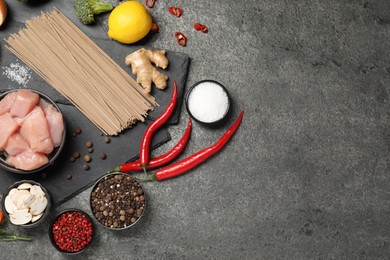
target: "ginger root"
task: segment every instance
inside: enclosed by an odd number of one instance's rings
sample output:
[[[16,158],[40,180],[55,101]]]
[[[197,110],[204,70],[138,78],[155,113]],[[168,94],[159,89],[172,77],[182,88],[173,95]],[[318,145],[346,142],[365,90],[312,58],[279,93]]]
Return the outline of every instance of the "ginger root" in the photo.
[[[166,50],[155,50],[153,51],[142,48],[128,55],[125,59],[126,65],[130,65],[132,69],[132,73],[137,75],[137,81],[144,88],[146,93],[151,93],[151,87],[152,81],[158,89],[166,89],[168,77],[164,74],[157,70],[152,64],[153,63],[158,67],[165,69],[168,65],[168,60],[165,56]]]

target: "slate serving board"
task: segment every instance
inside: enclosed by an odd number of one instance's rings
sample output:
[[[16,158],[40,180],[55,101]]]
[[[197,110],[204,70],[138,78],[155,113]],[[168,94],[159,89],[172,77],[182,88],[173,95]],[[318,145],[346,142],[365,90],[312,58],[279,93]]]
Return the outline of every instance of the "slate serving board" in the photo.
[[[152,94],[159,104],[149,115],[144,123],[138,123],[131,129],[125,131],[116,137],[110,137],[110,143],[105,143],[100,133],[101,131],[65,98],[36,74],[32,71],[31,78],[26,86],[22,86],[16,82],[11,80],[2,73],[0,74],[1,86],[0,91],[3,92],[8,90],[26,87],[41,91],[57,102],[63,112],[67,127],[67,139],[63,151],[54,164],[40,172],[27,175],[20,175],[0,169],[0,193],[4,192],[12,183],[24,179],[33,179],[46,187],[52,196],[52,202],[56,206],[66,201],[90,186],[109,169],[124,162],[136,159],[139,154],[139,148],[142,136],[146,128],[165,108],[168,104],[173,90],[173,80],[176,79],[178,86],[178,104],[169,123],[176,124],[179,120],[189,63],[189,58],[186,54],[167,51],[167,56],[170,62],[169,66],[164,72],[169,78],[167,90],[153,90]],[[131,69],[123,63],[126,55],[142,47],[143,46],[129,46],[120,44],[110,40],[98,39],[93,39],[101,48],[131,75]],[[3,70],[12,63],[18,63],[25,66],[23,62],[19,60],[10,52],[4,48],[4,39],[2,39],[1,57],[0,65]],[[87,154],[86,141],[93,141],[94,152],[90,154],[92,158],[89,172],[82,169],[83,162],[83,155]],[[153,149],[170,140],[170,135],[166,129],[162,129],[154,135]],[[70,156],[76,151],[80,152],[81,157],[74,162],[69,161]],[[80,135],[73,137],[72,133],[77,126],[83,130]],[[104,152],[108,157],[104,160],[99,158],[100,152]],[[71,174],[72,178],[68,180],[65,175]]]

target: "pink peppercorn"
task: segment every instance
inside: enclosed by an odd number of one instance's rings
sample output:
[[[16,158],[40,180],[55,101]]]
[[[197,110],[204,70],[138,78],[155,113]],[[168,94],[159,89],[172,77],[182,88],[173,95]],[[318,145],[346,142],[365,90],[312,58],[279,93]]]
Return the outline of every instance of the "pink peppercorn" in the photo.
[[[58,248],[62,251],[71,253],[75,253],[80,251],[84,249],[92,240],[93,234],[93,228],[92,223],[89,218],[80,212],[74,211],[69,211],[62,214],[57,218],[53,224],[52,229],[52,235],[54,242]]]

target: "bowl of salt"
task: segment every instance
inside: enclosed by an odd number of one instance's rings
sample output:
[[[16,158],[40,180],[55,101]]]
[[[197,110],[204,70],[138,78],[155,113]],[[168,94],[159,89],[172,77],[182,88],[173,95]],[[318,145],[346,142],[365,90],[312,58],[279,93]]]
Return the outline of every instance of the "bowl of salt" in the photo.
[[[194,84],[189,90],[186,96],[185,103],[186,101],[186,107],[189,114],[194,120],[208,126],[212,127],[216,127],[222,124],[225,120],[229,112],[231,100],[228,92],[226,88],[221,84],[213,80],[203,80]]]

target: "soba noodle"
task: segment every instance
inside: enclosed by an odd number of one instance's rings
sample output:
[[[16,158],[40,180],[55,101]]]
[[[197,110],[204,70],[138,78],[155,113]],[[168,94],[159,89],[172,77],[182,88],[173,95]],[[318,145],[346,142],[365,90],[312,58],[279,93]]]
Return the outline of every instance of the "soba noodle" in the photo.
[[[45,13],[26,22],[26,27],[6,39],[7,48],[30,67],[47,82],[68,99],[88,118],[101,130],[110,135],[116,135],[125,129],[130,127],[138,121],[144,121],[148,111],[153,109],[157,104],[153,97],[143,92],[143,88],[117,64],[98,46],[74,24],[57,9]]]

